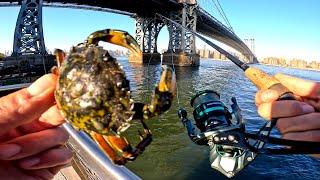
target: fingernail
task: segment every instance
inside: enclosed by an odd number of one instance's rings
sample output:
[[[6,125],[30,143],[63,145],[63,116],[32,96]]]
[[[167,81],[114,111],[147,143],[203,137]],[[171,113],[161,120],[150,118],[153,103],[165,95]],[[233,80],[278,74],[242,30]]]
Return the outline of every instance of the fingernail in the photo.
[[[16,144],[3,144],[1,145],[0,146],[0,158],[3,159],[7,159],[19,153],[21,151],[22,147]]]
[[[47,75],[48,76],[44,76],[40,78],[30,85],[27,89],[29,93],[33,96],[35,96],[39,95],[44,92],[48,89],[53,87],[54,84],[51,82],[53,82],[51,77]]]
[[[38,158],[29,158],[31,159],[24,160],[19,164],[25,168],[31,167],[39,163],[40,161],[40,159]]]
[[[316,111],[313,109],[315,108],[310,105],[306,104],[304,104],[303,106],[302,104],[302,109],[304,113],[310,113]]]

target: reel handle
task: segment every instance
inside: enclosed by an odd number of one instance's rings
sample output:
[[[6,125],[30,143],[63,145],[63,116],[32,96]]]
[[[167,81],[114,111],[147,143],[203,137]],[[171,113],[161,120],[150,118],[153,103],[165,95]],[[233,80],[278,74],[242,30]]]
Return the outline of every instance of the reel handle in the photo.
[[[187,117],[187,112],[184,108],[180,108],[178,111],[178,115],[180,119],[186,119]]]

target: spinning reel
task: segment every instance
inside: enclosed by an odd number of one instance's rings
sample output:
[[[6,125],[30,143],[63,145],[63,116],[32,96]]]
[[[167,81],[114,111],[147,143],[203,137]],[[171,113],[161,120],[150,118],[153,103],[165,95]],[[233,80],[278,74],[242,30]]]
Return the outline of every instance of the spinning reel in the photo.
[[[270,133],[276,122],[276,120],[267,122],[257,133],[252,133],[246,132],[245,125],[241,115],[241,110],[238,105],[236,100],[233,96],[231,107],[232,111],[230,113],[226,106],[220,101],[220,95],[212,90],[206,90],[197,93],[192,99],[190,103],[194,110],[193,113],[195,124],[198,129],[199,133],[195,133],[197,132],[190,119],[187,118],[187,111],[182,108],[178,110],[178,115],[188,132],[190,139],[198,145],[208,145],[210,149],[210,161],[211,167],[230,178],[234,176],[256,158],[258,154],[305,154],[320,153],[320,142],[297,141],[282,139],[280,138],[270,137]],[[265,148],[266,143],[271,144],[281,145],[281,148]]]

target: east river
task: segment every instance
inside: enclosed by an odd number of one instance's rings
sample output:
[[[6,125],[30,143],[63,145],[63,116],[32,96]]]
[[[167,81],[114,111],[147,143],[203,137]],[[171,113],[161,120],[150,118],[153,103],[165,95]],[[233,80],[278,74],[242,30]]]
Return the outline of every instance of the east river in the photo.
[[[246,126],[248,131],[257,131],[265,122],[257,113],[254,103],[254,95],[257,90],[247,79],[242,71],[232,63],[223,61],[202,60],[199,68],[182,67],[176,67],[178,95],[174,100],[172,108],[166,113],[147,122],[153,134],[153,141],[150,146],[146,148],[145,152],[133,162],[128,163],[127,167],[138,175],[144,179],[226,179],[221,174],[211,169],[209,162],[209,148],[206,146],[199,146],[193,143],[188,137],[185,129],[177,116],[177,110],[181,107],[187,108],[189,118],[192,118],[192,110],[189,102],[191,97],[198,91],[208,89],[214,90],[220,93],[221,99],[226,105],[230,105],[230,101],[231,97],[236,97],[242,110],[242,114],[246,121]],[[281,155],[274,156],[260,155],[234,179],[319,179],[320,175],[320,160],[304,155]],[[128,63],[127,59],[120,58],[119,61],[123,65],[128,77],[130,80],[133,99],[137,101],[148,102],[155,85],[158,81],[160,77],[161,65],[137,65]],[[314,71],[293,69],[261,65],[255,65],[270,74],[279,72],[289,74],[308,79],[320,81],[320,72]],[[138,138],[137,132],[138,124],[134,124],[130,129],[127,135],[135,145]]]

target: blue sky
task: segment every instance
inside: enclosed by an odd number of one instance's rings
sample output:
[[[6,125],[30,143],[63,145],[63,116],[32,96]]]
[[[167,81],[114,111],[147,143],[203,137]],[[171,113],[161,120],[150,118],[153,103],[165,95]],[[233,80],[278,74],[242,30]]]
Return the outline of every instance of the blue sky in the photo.
[[[270,0],[266,1],[248,0],[220,0],[221,5],[237,35],[241,38],[255,38],[256,53],[258,57],[277,56],[292,58],[293,57],[320,61],[320,0],[291,1],[293,0]],[[43,10],[43,24],[46,47],[51,50],[55,48],[69,49],[71,46],[81,42],[93,31],[108,28],[113,28],[125,30],[132,34],[134,33],[134,19],[126,16],[94,11],[45,7]],[[0,7],[0,52],[8,51],[12,50],[14,28],[19,9],[16,7]],[[199,3],[203,6],[218,19],[224,22],[213,3],[212,0],[199,0]],[[160,33],[158,44],[159,49],[166,49],[168,41],[168,31],[164,28]],[[203,48],[203,43],[197,40],[197,48]]]

